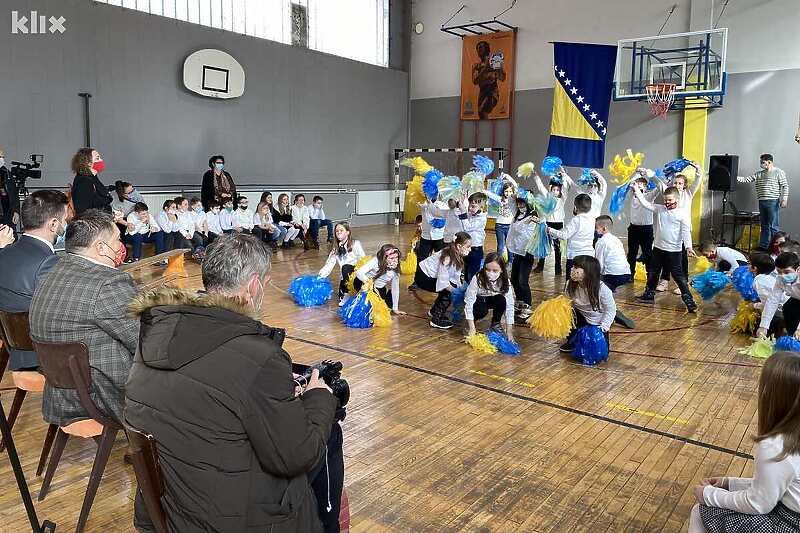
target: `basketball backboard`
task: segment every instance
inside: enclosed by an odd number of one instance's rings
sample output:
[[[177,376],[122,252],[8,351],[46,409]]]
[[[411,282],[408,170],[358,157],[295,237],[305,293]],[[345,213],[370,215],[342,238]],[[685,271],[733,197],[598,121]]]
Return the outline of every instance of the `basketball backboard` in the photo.
[[[675,85],[675,98],[670,109],[721,107],[726,87],[726,66],[727,28],[621,40],[618,43],[614,96],[616,101],[635,100],[647,100],[647,85],[667,83]]]

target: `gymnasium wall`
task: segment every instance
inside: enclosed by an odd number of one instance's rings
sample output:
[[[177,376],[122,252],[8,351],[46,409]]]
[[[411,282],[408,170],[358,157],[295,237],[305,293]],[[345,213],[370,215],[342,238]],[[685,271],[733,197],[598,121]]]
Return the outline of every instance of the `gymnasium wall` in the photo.
[[[800,112],[800,42],[794,37],[800,24],[800,11],[795,0],[752,0],[748,2],[730,2],[718,24],[729,29],[728,67],[730,72],[724,109],[710,111],[707,153],[739,153],[741,175],[757,170],[759,153],[773,152],[778,166],[787,170],[791,191],[790,206],[800,206],[800,146],[793,141]],[[672,4],[679,4],[662,33],[674,33],[709,27],[711,0],[654,0],[649,2],[566,0],[558,3],[520,2],[500,19],[519,26],[515,103],[514,164],[527,160],[540,161],[547,147],[552,103],[552,40],[615,43],[618,39],[656,34]],[[412,20],[424,22],[426,29],[422,35],[412,35],[411,132],[413,146],[455,146],[458,139],[458,125],[461,40],[439,31],[439,26],[465,2],[458,0],[434,1],[422,0],[415,2]],[[646,103],[612,103],[606,153],[607,160],[629,147],[645,153],[651,166],[679,157],[682,138],[682,113],[672,111],[665,120],[650,117]],[[468,5],[450,24],[491,19],[511,3],[504,0],[489,0]],[[494,135],[490,121],[480,122],[477,146],[509,146],[508,121],[496,121]],[[731,197],[739,210],[758,209],[753,188],[741,185]],[[463,124],[463,146],[475,146],[474,121]],[[800,218],[784,214],[782,225],[800,236]],[[703,222],[704,239],[718,218],[708,215]],[[716,1],[713,20],[718,20],[723,2]],[[718,211],[722,193],[713,196],[714,211]],[[705,200],[709,214],[712,198],[708,194]],[[625,224],[618,224],[617,233],[623,233]]]
[[[315,186],[385,189],[390,182],[392,148],[407,143],[408,73],[263,40],[83,0],[0,0],[0,145],[5,146],[9,159],[23,159],[32,153],[45,153],[45,173],[41,185],[62,185],[72,178],[68,165],[73,152],[84,143],[83,108],[78,92],[91,92],[92,144],[101,151],[109,165],[103,179],[125,178],[138,185],[199,185],[210,154],[225,153],[228,168],[238,183]],[[217,48],[232,54],[246,71],[246,93],[239,99],[217,101],[195,95],[182,87],[182,63],[189,54],[201,48]],[[66,17],[66,33],[53,35],[13,35],[10,30],[11,10]],[[391,53],[392,66],[407,64],[407,51],[400,46]],[[395,36],[392,42],[402,45],[403,36]],[[393,10],[403,2],[393,2]]]

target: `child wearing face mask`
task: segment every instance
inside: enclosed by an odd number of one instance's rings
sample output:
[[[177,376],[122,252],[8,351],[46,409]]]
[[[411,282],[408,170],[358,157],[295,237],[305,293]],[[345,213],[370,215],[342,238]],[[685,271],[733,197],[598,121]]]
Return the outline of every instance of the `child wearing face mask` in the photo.
[[[327,243],[331,243],[333,238],[333,224],[331,220],[326,217],[323,207],[323,198],[318,195],[313,197],[311,209],[310,207],[309,211],[310,224],[309,229],[311,236],[312,243],[316,249],[320,249],[319,238],[319,231],[321,227],[327,228]]]
[[[353,283],[356,290],[360,290],[369,280],[373,280],[373,286],[386,303],[393,315],[405,315],[406,313],[399,310],[400,282],[399,266],[400,262],[400,250],[392,244],[384,244],[373,258],[356,270],[356,278]]]
[[[526,251],[531,240],[535,226],[533,220],[535,212],[525,199],[516,197],[516,212],[509,231],[507,243],[508,250],[513,258],[511,265],[511,282],[516,298],[515,304],[516,316],[521,321],[527,320],[532,312],[532,298],[529,280],[530,274],[536,259]]]
[[[687,277],[682,269],[682,256],[683,250],[692,257],[697,256],[692,249],[691,226],[684,211],[679,209],[677,201],[678,193],[674,187],[667,188],[664,192],[664,205],[653,204],[644,197],[642,189],[638,182],[633,181],[632,185],[636,197],[644,208],[653,211],[654,215],[655,236],[651,268],[648,274],[647,288],[643,294],[636,299],[641,302],[650,303],[655,302],[655,293],[660,272],[665,269],[670,271],[681,292],[681,297],[689,312],[695,313],[697,306],[689,289]]]
[[[437,297],[429,312],[430,319],[429,326],[440,329],[448,329],[453,327],[453,323],[447,317],[447,312],[452,300],[451,291],[461,285],[462,272],[465,266],[465,258],[470,254],[472,242],[469,233],[458,231],[452,243],[419,263],[415,278],[415,283],[418,288],[430,292],[437,293]]]
[[[800,282],[798,282],[798,268],[800,268],[800,258],[795,252],[783,252],[775,260],[775,269],[777,273],[777,279],[773,288],[764,302],[760,324],[757,334],[760,338],[766,338],[771,323],[778,309],[782,306],[783,317],[787,336],[791,335],[800,341],[800,329],[798,325],[800,321]]]
[[[253,213],[249,208],[249,201],[247,197],[243,196],[238,196],[236,204],[237,208],[233,213],[233,228],[235,232],[250,234],[254,226]]]
[[[516,194],[518,186],[517,182],[508,174],[503,173],[499,178],[502,182],[501,194],[498,195],[489,190],[484,190],[484,194],[490,199],[498,204],[498,213],[495,222],[495,231],[497,246],[496,250],[498,254],[503,255],[506,251],[506,243],[511,224],[513,220]]]
[[[148,207],[144,202],[137,202],[132,210],[126,218],[126,232],[125,241],[131,244],[132,250],[132,256],[126,259],[125,263],[132,263],[137,261],[141,258],[142,246],[145,243],[153,243],[155,246],[155,254],[157,255],[166,251],[164,239],[164,234],[154,220],[150,217]]]
[[[344,222],[340,222],[335,225],[334,230],[334,236],[335,240],[331,244],[331,249],[325,264],[319,272],[317,276],[325,278],[329,276],[333,269],[338,264],[340,267],[340,279],[338,295],[339,299],[339,306],[344,305],[344,297],[347,293],[346,283],[350,275],[354,272],[356,263],[366,255],[359,240],[353,240],[352,232],[348,223]]]
[[[476,334],[475,322],[492,313],[490,330],[504,333],[509,340],[513,342],[514,306],[514,294],[509,281],[506,265],[501,255],[497,253],[489,253],[485,258],[483,267],[472,279],[469,283],[465,293],[464,308],[464,314],[468,327],[467,336]]]
[[[711,261],[715,263],[717,271],[726,272],[729,276],[734,270],[740,266],[748,264],[747,257],[739,251],[729,247],[722,246],[718,246],[711,241],[706,241],[702,243],[700,248],[701,254]]]
[[[580,328],[587,325],[598,326],[603,331],[607,344],[609,340],[608,334],[617,312],[616,304],[611,290],[601,279],[600,263],[594,256],[580,255],[573,258],[573,263],[565,289],[565,294],[572,302],[575,324],[566,341],[560,348],[560,352],[571,353],[574,347],[574,338]]]
[[[168,200],[163,203],[162,211],[156,217],[156,224],[162,231],[164,235],[164,246],[166,251],[170,251],[178,248],[183,238],[180,231],[180,226],[178,222],[177,207],[174,200]]]
[[[177,208],[178,225],[181,236],[180,242],[176,244],[176,248],[191,248],[194,259],[203,259],[205,247],[207,243],[203,235],[197,232],[195,220],[193,212],[189,210],[190,203],[189,200],[183,197],[177,197],[175,201]]]
[[[550,214],[546,216],[546,223],[548,227],[557,230],[563,229],[565,217],[565,200],[572,182],[569,176],[564,173],[563,169],[549,180],[549,188],[545,188],[539,175],[535,173],[535,180],[539,193],[544,196],[550,195],[556,199],[556,205],[554,210]],[[562,275],[561,256],[561,241],[555,238],[552,242],[555,264],[555,275]],[[541,258],[534,271],[538,273],[543,272],[546,261],[546,258]]]
[[[459,210],[459,218],[461,221],[463,231],[469,233],[471,241],[471,249],[465,260],[464,273],[466,282],[470,281],[480,268],[481,262],[483,259],[483,245],[485,238],[485,228],[487,221],[487,216],[483,209],[484,203],[486,198],[484,194],[477,192],[468,197],[468,208]],[[465,200],[463,204],[467,203]]]
[[[595,257],[599,264],[602,282],[614,293],[619,286],[631,283],[632,277],[630,268],[622,242],[611,231],[614,222],[609,215],[601,215],[595,219]],[[620,309],[616,311],[615,322],[629,329],[633,329],[635,325],[631,319],[624,315]]]
[[[775,272],[775,263],[769,254],[762,252],[752,252],[749,257],[750,263],[749,269],[754,276],[752,287],[758,295],[759,301],[753,303],[754,308],[762,310],[777,282],[777,276]],[[788,297],[784,292],[780,296],[776,310],[768,328],[768,335],[776,336],[783,328],[783,319],[782,308]]]
[[[219,202],[215,200],[211,200],[208,204],[209,210],[206,214],[206,224],[208,231],[208,241],[210,245],[217,237],[223,234],[223,230],[221,226],[220,217],[221,206]]]
[[[592,200],[589,195],[581,193],[574,198],[573,217],[561,231],[548,226],[548,234],[552,240],[562,239],[567,241],[566,258],[566,274],[569,276],[574,258],[580,255],[594,256],[593,240],[594,236],[594,224],[595,218],[591,216],[592,206]],[[537,217],[533,219],[537,223],[541,220]]]
[[[770,241],[768,246],[767,251],[773,260],[780,254],[782,250],[782,246],[789,238],[788,233],[781,231],[777,231],[779,232],[774,233]]]
[[[222,203],[222,208],[220,211],[219,220],[221,228],[224,234],[229,234],[233,233],[235,224],[233,200],[226,197]]]

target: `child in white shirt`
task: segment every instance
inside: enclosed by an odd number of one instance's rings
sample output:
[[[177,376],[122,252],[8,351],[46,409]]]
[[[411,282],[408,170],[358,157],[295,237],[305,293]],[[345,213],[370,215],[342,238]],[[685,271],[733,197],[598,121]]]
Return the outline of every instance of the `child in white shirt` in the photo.
[[[234,217],[233,198],[225,198],[222,208],[219,215],[219,222],[223,233],[228,234],[233,233],[235,224]]]
[[[782,310],[786,334],[794,337],[800,340],[800,329],[798,325],[800,321],[800,280],[797,275],[800,268],[800,258],[795,252],[783,252],[775,260],[775,266],[777,274],[777,279],[774,287],[764,303],[760,325],[756,335],[765,339],[773,318],[782,303]]]
[[[534,230],[537,227],[533,220],[535,213],[532,206],[527,203],[526,199],[516,197],[516,214],[510,227],[507,243],[508,250],[513,258],[511,265],[511,283],[515,296],[515,305],[519,319],[524,322],[531,314],[532,297],[529,278],[536,258],[528,252],[528,246],[532,238]]]
[[[592,208],[592,200],[588,194],[581,193],[574,198],[573,217],[566,225],[563,230],[558,230],[548,227],[548,235],[553,239],[562,239],[567,241],[566,258],[566,275],[569,277],[574,258],[580,255],[594,256],[594,250],[593,246],[595,219],[591,214]],[[540,221],[538,217],[534,219],[536,223]]]
[[[775,262],[769,254],[762,252],[753,252],[750,256],[750,271],[754,274],[753,288],[757,293],[759,300],[753,304],[756,309],[763,310],[764,304],[768,301],[771,294],[774,289],[778,279],[775,270]],[[782,328],[783,319],[782,308],[788,297],[785,293],[781,293],[779,298],[776,312],[768,327],[768,334],[774,334]]]
[[[698,504],[692,508],[688,533],[723,533],[764,531],[777,532],[799,531],[800,525],[800,424],[797,411],[797,397],[800,386],[800,353],[786,351],[774,353],[763,365],[758,387],[758,426],[753,451],[754,465],[752,478],[714,477],[703,479],[700,485],[695,487],[694,494]]]
[[[495,232],[497,244],[496,252],[502,256],[506,251],[506,242],[511,223],[513,222],[516,193],[518,187],[517,183],[510,175],[503,173],[498,179],[502,181],[501,194],[498,195],[489,190],[484,190],[484,194],[491,200],[498,204],[498,212],[495,222]]]
[[[340,308],[344,303],[344,297],[347,292],[346,284],[349,277],[354,272],[356,263],[366,255],[359,240],[353,240],[351,228],[347,222],[340,222],[335,225],[334,232],[334,241],[331,245],[331,250],[325,263],[317,275],[320,277],[328,277],[337,263],[340,267],[340,279],[338,295]]]
[[[156,224],[164,234],[164,243],[166,252],[181,247],[183,237],[180,231],[180,227],[178,223],[177,208],[176,204],[174,200],[168,200],[163,203],[162,211],[156,217]]]
[[[309,209],[309,214],[310,224],[309,229],[313,243],[316,249],[319,249],[319,230],[324,226],[327,230],[327,242],[331,244],[333,237],[333,224],[331,220],[326,217],[323,207],[323,198],[317,194],[312,200],[312,205]]]
[[[400,258],[400,250],[392,244],[384,244],[379,250],[375,256],[355,271],[356,277],[354,281],[355,290],[360,290],[369,280],[373,280],[373,287],[384,300],[394,315],[405,315],[406,313],[399,310],[400,284],[400,274],[399,270]]]
[[[311,248],[311,244],[309,232],[310,224],[310,217],[308,209],[305,205],[305,196],[302,194],[297,194],[294,198],[294,204],[291,208],[292,225],[299,231],[299,237],[304,241],[304,249],[307,250]]]
[[[429,199],[424,203],[418,204],[421,211],[421,237],[418,246],[418,261],[421,261],[431,255],[431,253],[440,251],[444,246],[443,237],[444,237],[446,221],[445,217],[450,209],[448,204],[441,202],[434,202]]]
[[[459,218],[461,221],[463,231],[470,235],[471,243],[471,250],[465,261],[464,272],[465,280],[467,284],[480,269],[481,262],[484,256],[483,251],[483,246],[485,239],[485,229],[487,222],[487,216],[483,209],[486,196],[478,191],[472,194],[467,201],[469,206],[465,211],[463,208],[459,210]]]
[[[544,196],[553,196],[556,200],[556,206],[552,213],[546,216],[547,227],[559,230],[563,229],[565,218],[565,201],[570,187],[573,183],[565,173],[559,172],[557,175],[551,178],[547,189],[543,184],[540,176],[535,173],[535,180],[539,193]],[[562,275],[561,260],[561,241],[555,238],[552,242],[555,264],[555,275]],[[543,272],[546,260],[546,258],[541,258],[534,271],[537,272]]]
[[[575,324],[566,341],[560,348],[561,352],[569,353],[573,351],[575,336],[581,327],[589,325],[598,326],[603,332],[610,351],[609,338],[608,334],[616,315],[617,310],[612,291],[601,280],[599,261],[594,256],[580,255],[574,258],[568,275],[569,279],[565,288],[565,294],[572,302]]]
[[[485,259],[483,267],[472,279],[469,283],[465,293],[464,306],[464,316],[467,322],[468,336],[476,334],[475,321],[482,319],[492,312],[490,329],[504,332],[507,338],[513,342],[514,308],[514,294],[508,276],[505,262],[499,253],[488,253]]]
[[[142,202],[136,202],[133,209],[126,218],[127,231],[125,240],[132,245],[132,253],[130,260],[126,259],[127,264],[137,261],[141,258],[142,246],[143,243],[153,243],[155,246],[155,255],[165,252],[164,234],[155,221],[150,217],[148,206]]]
[[[239,196],[237,199],[237,208],[233,213],[233,228],[235,232],[251,234],[254,225],[253,216],[253,211],[249,210],[249,201],[247,197],[243,196]]]
[[[631,188],[631,194],[629,224],[627,230],[628,239],[627,243],[628,247],[627,259],[631,273],[635,274],[637,261],[640,256],[645,268],[649,271],[652,255],[652,249],[654,237],[653,214],[651,210],[644,208],[632,192]],[[639,168],[633,179],[638,182],[644,196],[648,201],[653,202],[660,192],[658,188],[648,189],[648,176],[652,177],[656,174],[650,169]]]
[[[715,263],[717,271],[725,272],[730,275],[740,266],[748,264],[747,257],[736,249],[723,246],[718,246],[709,240],[701,244],[701,254]]]
[[[461,286],[462,271],[465,263],[464,258],[471,252],[471,241],[469,233],[458,231],[452,243],[419,263],[414,282],[419,289],[437,294],[437,297],[429,312],[430,320],[430,326],[439,329],[448,329],[453,327],[453,323],[447,316],[447,311],[452,300],[451,291]]]
[[[598,261],[602,280],[613,294],[619,286],[632,282],[632,277],[630,267],[628,263],[623,245],[619,238],[612,234],[613,220],[609,215],[601,215],[595,219],[595,257]],[[629,329],[634,329],[634,322],[618,309],[614,321]]]
[[[206,214],[206,225],[208,229],[208,242],[211,243],[218,237],[223,234],[223,230],[221,226],[220,217],[221,206],[218,201],[212,200],[208,202],[209,210]]]
[[[202,258],[204,254],[204,245],[205,241],[202,235],[196,231],[195,219],[192,212],[189,211],[189,200],[183,197],[177,197],[175,200],[177,208],[178,225],[181,236],[179,247],[192,248],[194,258]]]

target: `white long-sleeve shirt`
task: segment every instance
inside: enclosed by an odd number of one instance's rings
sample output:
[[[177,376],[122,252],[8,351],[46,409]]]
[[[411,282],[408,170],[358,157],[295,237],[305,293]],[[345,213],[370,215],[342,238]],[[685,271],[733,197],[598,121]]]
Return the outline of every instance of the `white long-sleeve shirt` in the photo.
[[[614,234],[607,233],[598,239],[595,245],[595,256],[600,264],[601,275],[631,275],[630,268],[622,242]]]
[[[474,314],[473,309],[478,297],[490,297],[502,294],[499,289],[501,285],[499,278],[490,288],[482,287],[478,281],[478,277],[476,274],[471,280],[465,293],[464,306],[464,317],[468,320],[474,320]],[[504,295],[506,302],[506,309],[504,315],[506,323],[510,325],[514,325],[514,297],[513,290],[510,286]]]
[[[217,235],[222,235],[223,231],[220,222],[220,213],[214,213],[213,211],[209,211],[206,215],[206,221],[209,233],[213,233]]]
[[[305,228],[308,228],[310,225],[310,217],[308,209],[305,205],[301,207],[296,205],[292,205],[291,208],[292,222]]]
[[[234,219],[235,215],[234,211],[229,211],[226,209],[221,209],[219,216],[219,220],[220,226],[223,231],[229,230],[233,230],[234,226]]]
[[[546,216],[546,222],[557,223],[564,223],[565,218],[564,200],[567,196],[570,184],[566,179],[562,181],[561,190],[561,196],[556,198],[556,206],[552,213]],[[549,190],[545,187],[537,173],[535,180],[539,193],[546,196],[551,194]]]
[[[445,243],[449,243],[453,242],[456,233],[462,231],[462,226],[457,212],[453,209],[445,210],[445,222],[443,238]]]
[[[739,261],[746,263],[750,263],[745,256],[739,251],[729,247],[719,246],[716,249],[716,256],[714,260],[716,265],[723,261],[727,261],[730,265],[729,269],[726,273],[731,274],[734,270],[740,266]]]
[[[763,305],[767,302],[772,291],[775,287],[777,280],[777,276],[774,272],[769,274],[759,274],[754,277],[753,283],[753,287],[756,292],[763,307]],[[780,295],[778,306],[776,313],[782,309],[782,306],[788,298],[784,291]]]
[[[605,332],[609,331],[616,314],[616,304],[612,292],[602,281],[599,288],[599,310],[592,309],[588,294],[585,288],[579,287],[573,296],[568,295],[572,300],[573,307],[582,314],[588,324],[598,326]]]
[[[510,227],[506,242],[506,245],[510,253],[517,255],[524,256],[527,254],[527,248],[537,224],[533,223],[530,217],[526,217],[522,219],[513,221]]]
[[[580,255],[584,255],[595,256],[595,251],[593,245],[595,221],[595,217],[590,212],[577,214],[570,220],[562,230],[548,229],[548,233],[551,237],[567,241],[566,259],[572,259]]]
[[[326,220],[327,218],[324,211],[324,207],[317,208],[312,205],[308,207],[309,219],[312,220]]]
[[[133,235],[138,234],[147,235],[151,233],[155,233],[160,231],[159,227],[152,216],[148,216],[148,222],[143,222],[139,215],[139,214],[134,211],[127,215],[126,222],[134,225],[134,230],[129,229],[125,232],[129,235]]]
[[[682,210],[686,215],[691,229],[691,210],[693,202],[693,198],[700,188],[702,184],[703,180],[702,174],[698,173],[698,174],[691,186],[683,190],[678,191],[678,209]],[[658,183],[662,194],[669,185],[662,181]]]
[[[253,215],[254,213],[249,208],[244,210],[240,209],[235,209],[233,213],[233,223],[235,227],[239,227],[243,229],[250,230],[254,227]]]
[[[162,210],[156,216],[156,224],[160,227],[163,232],[168,233],[179,232],[180,230],[178,221],[174,222],[169,219],[167,212]]]
[[[607,193],[607,183],[604,177],[597,172],[598,187],[593,187],[586,190],[591,192],[585,192],[591,198],[592,202],[590,213],[593,219],[600,215]]]
[[[687,251],[692,248],[691,225],[685,211],[677,207],[670,210],[660,204],[653,204],[644,197],[640,190],[634,190],[636,197],[643,207],[654,212],[654,248],[669,252],[681,252],[684,245]]]
[[[471,246],[474,247],[483,246],[486,234],[485,229],[487,222],[487,216],[485,212],[481,211],[474,215],[469,215],[468,210],[459,210],[459,217],[462,226],[462,230],[470,234],[471,242]]]
[[[424,203],[418,204],[420,208],[422,217],[421,234],[422,239],[429,240],[438,240],[443,239],[445,231],[444,226],[440,228],[436,228],[432,226],[432,221],[436,218],[446,218],[447,214],[450,210],[446,203],[440,202],[433,203],[429,200]]]
[[[496,224],[510,224],[513,220],[515,212],[515,207],[516,199],[514,195],[507,197],[498,195],[488,190],[484,190],[484,194],[489,198],[499,204],[498,211],[498,215],[496,218]],[[503,180],[509,182],[513,186],[515,194],[518,186],[516,181],[508,174],[503,174]]]
[[[728,477],[728,490],[708,485],[703,489],[703,500],[706,505],[732,510],[752,515],[769,513],[779,502],[795,513],[800,512],[800,455],[790,455],[779,461],[772,460],[783,451],[783,436],[777,435],[756,443],[753,450],[754,462],[754,478],[744,478]]]
[[[345,254],[341,256],[336,254],[337,249],[332,250],[318,275],[320,277],[328,277],[337,264],[341,267],[345,265],[350,265],[355,266],[358,261],[366,255],[359,240],[354,240],[351,249]]]
[[[184,212],[179,210],[177,213],[177,222],[178,230],[185,238],[190,239],[193,237],[195,230],[195,224],[193,216],[190,212]]]
[[[375,288],[380,289],[386,287],[386,285],[391,284],[390,289],[392,300],[392,311],[398,311],[399,307],[400,281],[398,273],[393,270],[388,270],[379,276],[377,276],[379,269],[379,263],[377,257],[373,257],[355,272],[357,277],[361,282],[366,283],[373,278]]]
[[[263,215],[257,212],[253,214],[253,220],[252,218],[253,227],[264,225],[265,226],[270,225],[274,226],[273,219],[271,213],[267,209],[267,213]]]
[[[630,208],[630,224],[640,226],[653,226],[653,211],[644,207],[636,196],[634,194],[631,199]],[[643,193],[644,196],[648,201],[652,203],[659,192],[657,188]]]
[[[441,256],[441,250],[428,257],[419,264],[421,271],[427,276],[436,280],[436,291],[439,292],[449,286],[458,287],[460,284],[462,270],[457,268],[448,261],[447,264],[442,264],[440,260]]]
[[[199,211],[192,211],[191,214],[195,224],[195,231],[202,233],[207,231],[207,215],[205,211],[201,210]]]
[[[793,283],[789,285],[779,276],[777,276],[775,284],[767,299],[764,303],[761,319],[760,327],[768,329],[773,318],[779,307],[789,298],[800,299],[800,277]]]

